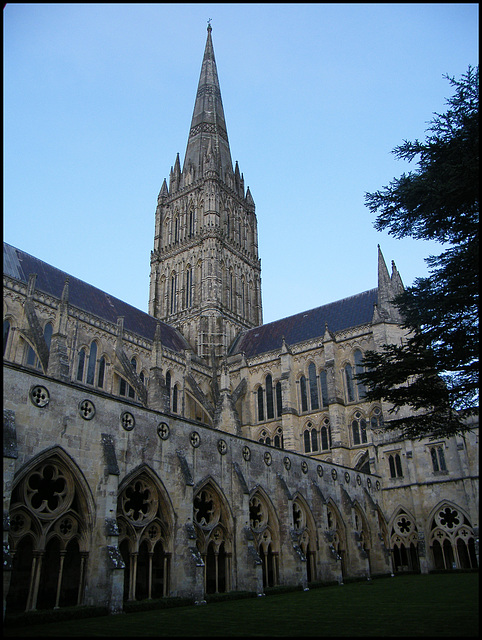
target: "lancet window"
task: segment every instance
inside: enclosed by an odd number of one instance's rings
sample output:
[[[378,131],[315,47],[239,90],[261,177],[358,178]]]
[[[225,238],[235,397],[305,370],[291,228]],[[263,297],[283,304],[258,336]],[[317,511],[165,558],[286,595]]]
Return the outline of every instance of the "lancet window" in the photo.
[[[5,356],[8,339],[10,331],[10,323],[8,319],[5,319],[3,323],[3,355]]]
[[[435,473],[442,473],[447,471],[447,469],[444,452],[444,448],[442,444],[438,444],[430,447],[430,453],[433,471]]]
[[[315,365],[312,361],[308,367],[308,377],[301,375],[299,380],[300,404],[302,413],[303,412],[320,410],[320,391],[321,388],[321,406],[328,406],[328,401],[327,380],[326,371],[321,371],[319,376],[320,382],[320,389],[318,386],[318,378]]]
[[[81,605],[83,600],[89,544],[88,508],[84,495],[69,464],[56,454],[46,456],[21,476],[13,491],[11,500],[9,541],[13,560],[11,584],[7,598],[7,607],[10,612]]]
[[[117,509],[117,520],[119,531],[119,549],[125,564],[124,577],[124,600],[139,600],[162,597],[169,595],[171,548],[171,533],[169,509],[157,483],[147,471],[142,471],[121,486]]]
[[[279,380],[274,386],[270,372],[266,376],[264,386],[259,386],[256,392],[258,422],[274,419],[276,417],[281,417],[282,411],[282,403],[281,384]]]
[[[26,365],[40,370],[42,368],[40,360],[31,345],[27,346],[25,363]],[[45,325],[43,334],[45,342],[49,351],[50,351],[50,347],[53,330],[53,325],[49,322]]]
[[[319,450],[319,442],[318,433],[316,429],[311,422],[308,422],[304,430],[303,435],[304,449],[305,453],[315,452]]]
[[[355,375],[357,376],[364,373],[365,369],[362,363],[363,361],[363,354],[358,348],[354,353],[355,371]],[[364,385],[361,380],[357,379],[356,381],[358,394],[358,399],[361,400],[366,396],[366,389]]]
[[[98,361],[98,346],[95,339],[87,350],[87,347],[82,347],[79,352],[77,362],[77,368],[76,377],[77,381],[103,388],[105,379],[106,360],[103,355]]]
[[[323,420],[320,430],[320,436],[321,450],[326,450],[331,449],[332,444],[330,420],[326,416]]]
[[[390,453],[388,457],[390,476],[392,478],[403,477],[403,474],[401,462],[401,458],[399,453]]]
[[[283,431],[281,425],[275,429],[273,436],[271,434],[268,430],[263,428],[259,433],[258,438],[258,442],[265,444],[274,446],[278,448],[284,448]]]
[[[367,424],[366,420],[358,410],[354,415],[352,422],[352,433],[353,445],[357,445],[367,443]]]
[[[354,352],[354,361],[355,367],[354,371],[351,363],[346,363],[344,370],[344,374],[346,394],[346,398],[347,402],[352,402],[363,399],[366,395],[366,389],[363,383],[356,377],[360,374],[364,372],[363,357],[361,350],[357,349]]]
[[[185,278],[185,308],[190,308],[192,305],[192,300],[193,278],[193,272],[192,268],[189,264],[186,269]]]

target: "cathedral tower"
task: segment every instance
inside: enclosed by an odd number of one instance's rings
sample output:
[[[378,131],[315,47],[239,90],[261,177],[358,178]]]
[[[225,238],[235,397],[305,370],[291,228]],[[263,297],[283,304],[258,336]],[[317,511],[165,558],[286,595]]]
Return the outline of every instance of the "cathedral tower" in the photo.
[[[211,35],[212,28],[208,25],[207,38],[189,135],[182,170],[178,153],[170,173],[169,188],[165,179],[159,192],[155,223],[154,249],[151,254],[149,313],[179,329],[200,357],[223,356],[239,331],[262,324],[261,288],[255,207],[249,188],[244,189],[244,180],[237,163],[233,168]]]

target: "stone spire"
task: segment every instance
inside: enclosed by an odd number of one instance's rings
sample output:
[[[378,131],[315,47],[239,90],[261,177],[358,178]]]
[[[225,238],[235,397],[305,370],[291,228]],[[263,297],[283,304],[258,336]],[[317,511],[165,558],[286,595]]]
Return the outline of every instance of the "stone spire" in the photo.
[[[392,276],[390,277],[380,246],[378,244],[378,297],[377,312],[382,321],[396,322],[400,322],[401,318],[398,309],[393,303],[394,298],[403,291],[403,284],[400,276],[393,262],[392,263]]]
[[[204,159],[210,148],[215,160],[216,168],[220,173],[220,177],[225,177],[227,172],[233,173],[231,157],[224,114],[211,34],[212,28],[208,23],[207,38],[196,97],[183,167],[183,175],[193,169],[196,179],[202,176]]]

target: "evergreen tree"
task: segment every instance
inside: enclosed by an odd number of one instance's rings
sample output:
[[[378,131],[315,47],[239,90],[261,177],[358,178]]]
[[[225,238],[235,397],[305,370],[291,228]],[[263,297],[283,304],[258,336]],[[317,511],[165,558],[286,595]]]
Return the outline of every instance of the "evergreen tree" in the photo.
[[[396,157],[410,162],[416,159],[419,168],[394,180],[380,191],[366,194],[366,203],[372,214],[378,214],[374,225],[377,230],[386,230],[398,239],[409,236],[419,239],[435,240],[444,245],[441,255],[428,257],[429,277],[419,278],[393,301],[401,312],[409,337],[400,345],[385,345],[380,352],[367,352],[364,362],[367,372],[358,376],[368,387],[367,399],[384,400],[392,405],[385,427],[389,429],[400,429],[404,436],[413,437],[453,435],[467,430],[466,418],[478,411],[478,279],[479,147],[478,68],[470,67],[459,80],[446,76],[454,90],[453,96],[447,100],[448,110],[443,114],[434,114],[424,142],[405,142],[393,150]]]

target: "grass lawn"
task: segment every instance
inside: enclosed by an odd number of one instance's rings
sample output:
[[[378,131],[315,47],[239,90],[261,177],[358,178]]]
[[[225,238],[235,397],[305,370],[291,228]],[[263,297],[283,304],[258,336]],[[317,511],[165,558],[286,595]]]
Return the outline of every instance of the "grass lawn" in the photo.
[[[455,573],[450,574],[408,575],[313,589],[307,592],[297,591],[255,598],[235,600],[207,604],[52,623],[19,628],[7,627],[4,631],[6,637],[67,637],[71,636],[176,637],[256,636],[299,637],[315,636],[322,637],[399,637],[414,636],[437,637],[478,637],[478,573]]]

